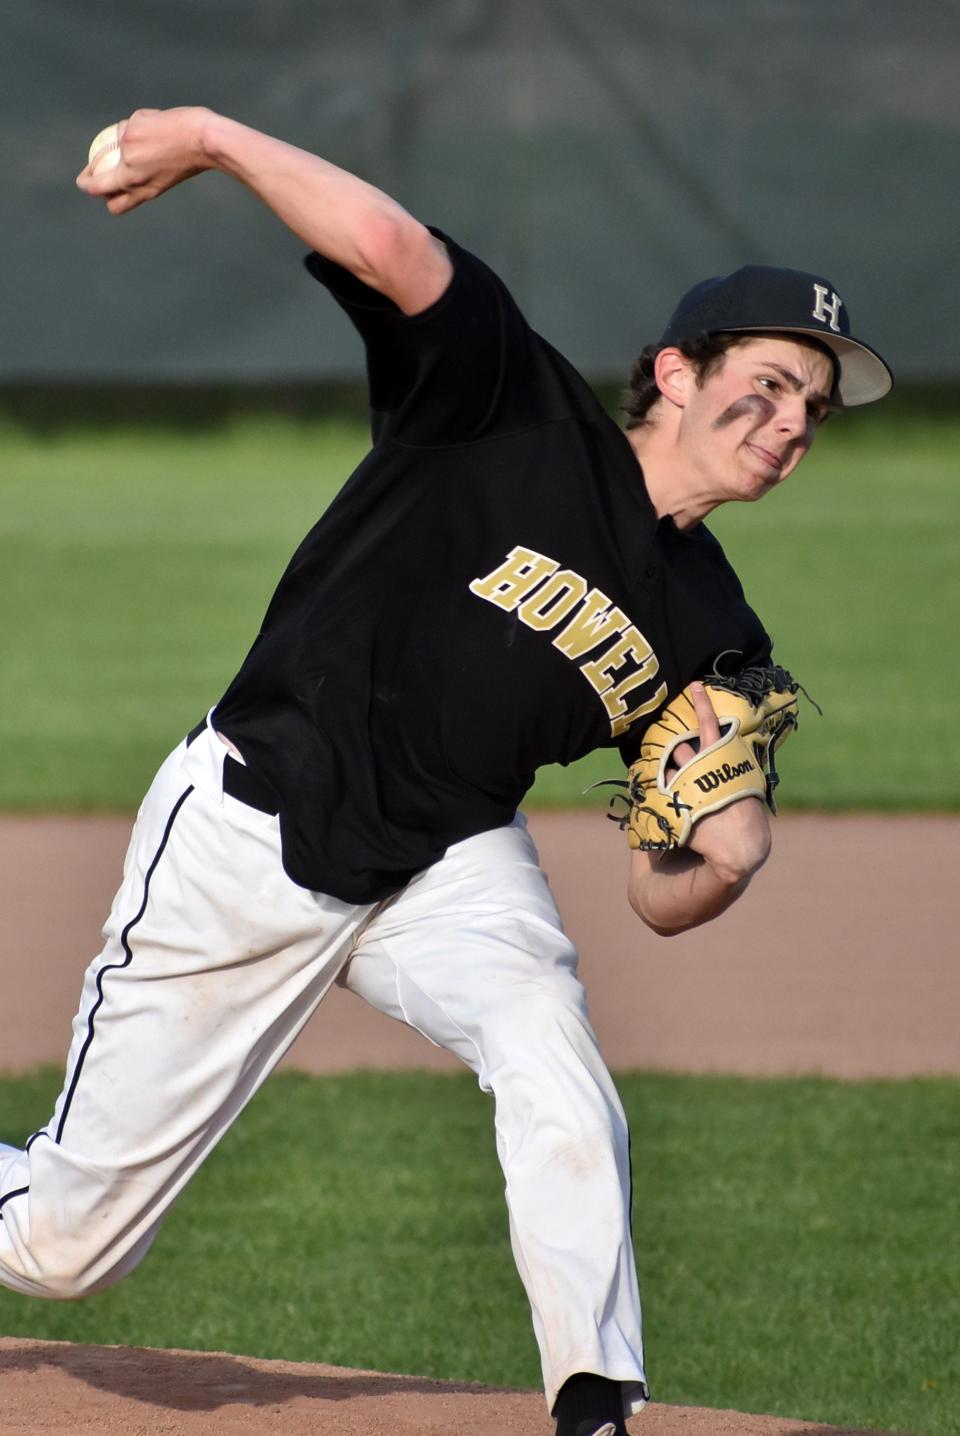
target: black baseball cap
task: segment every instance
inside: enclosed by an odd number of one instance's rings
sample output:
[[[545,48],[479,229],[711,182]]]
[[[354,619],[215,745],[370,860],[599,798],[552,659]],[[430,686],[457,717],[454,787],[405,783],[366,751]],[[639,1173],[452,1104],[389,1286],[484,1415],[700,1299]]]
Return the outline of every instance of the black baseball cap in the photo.
[[[893,375],[886,363],[871,347],[851,336],[847,308],[828,279],[793,269],[754,265],[700,282],[683,296],[669,321],[660,346],[676,345],[704,334],[761,330],[812,336],[832,351],[837,361],[836,392],[844,408],[865,404],[883,397],[893,387]]]

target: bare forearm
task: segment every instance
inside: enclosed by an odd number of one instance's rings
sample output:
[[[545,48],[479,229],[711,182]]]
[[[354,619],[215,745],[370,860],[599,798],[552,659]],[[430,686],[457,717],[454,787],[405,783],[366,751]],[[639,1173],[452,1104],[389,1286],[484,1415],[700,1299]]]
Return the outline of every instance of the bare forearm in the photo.
[[[638,878],[632,875],[627,894],[631,905],[647,926],[661,935],[675,934],[703,924],[720,915],[741,896],[749,884],[752,874],[733,881],[719,877],[699,855],[687,852],[665,854],[653,863],[650,870]]]
[[[769,821],[761,804],[751,798],[702,821],[692,842],[700,844],[700,852],[691,847],[662,854],[643,852],[632,852],[628,897],[633,909],[652,930],[664,936],[682,932],[716,918],[741,897],[769,855],[771,844]]]
[[[337,262],[368,283],[375,283],[380,277],[383,243],[398,230],[416,224],[397,202],[362,179],[313,154],[220,115],[207,112],[200,125],[200,144],[210,165],[240,181],[274,211],[284,224],[308,246]]]
[[[434,302],[444,291],[453,269],[446,248],[389,196],[363,180],[310,153],[202,107],[181,107],[163,111],[139,110],[121,124],[119,162],[108,171],[93,173],[88,166],[77,179],[78,186],[91,196],[102,198],[111,214],[123,215],[159,197],[172,187],[209,169],[219,170],[247,186],[303,242],[394,301],[406,314],[418,313]]]

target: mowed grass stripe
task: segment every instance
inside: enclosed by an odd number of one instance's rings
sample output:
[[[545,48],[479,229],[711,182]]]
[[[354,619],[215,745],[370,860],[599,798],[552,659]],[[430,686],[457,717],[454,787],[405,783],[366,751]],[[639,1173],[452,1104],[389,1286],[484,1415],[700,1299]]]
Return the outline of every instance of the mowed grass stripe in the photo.
[[[7,430],[0,511],[0,583],[7,622],[0,666],[7,701],[0,712],[0,739],[9,760],[0,767],[0,807],[41,810],[132,809],[167,751],[222,691],[248,650],[277,579],[299,539],[325,507],[368,444],[363,425],[259,419],[198,431],[112,429],[40,438]],[[960,588],[960,506],[955,478],[960,422],[896,422],[844,416],[828,423],[812,456],[782,490],[759,505],[720,510],[712,521],[776,643],[776,657],[802,681],[825,715],[803,702],[800,733],[782,753],[782,807],[955,809],[960,803],[960,770],[948,749],[960,687],[952,657]],[[605,804],[609,788],[580,798],[589,783],[622,773],[613,750],[566,769],[545,768],[530,798],[533,804]]]

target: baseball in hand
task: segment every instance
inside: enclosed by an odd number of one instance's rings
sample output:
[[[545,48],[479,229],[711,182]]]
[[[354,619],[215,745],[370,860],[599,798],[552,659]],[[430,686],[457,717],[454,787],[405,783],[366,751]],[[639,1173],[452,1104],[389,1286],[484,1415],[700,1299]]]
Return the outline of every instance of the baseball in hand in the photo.
[[[101,174],[119,163],[121,157],[120,144],[121,136],[119,124],[113,123],[99,132],[90,145],[88,156],[88,165],[93,175]]]

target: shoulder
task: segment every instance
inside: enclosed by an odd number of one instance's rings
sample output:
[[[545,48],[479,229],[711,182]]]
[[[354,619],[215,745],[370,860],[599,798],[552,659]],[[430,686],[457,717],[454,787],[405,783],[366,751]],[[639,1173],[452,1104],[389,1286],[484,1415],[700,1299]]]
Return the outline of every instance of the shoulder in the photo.
[[[478,305],[478,313],[485,312],[478,303],[485,298],[487,305],[494,294],[513,304],[512,297],[500,277],[477,256],[435,226],[421,228],[427,240],[418,248],[423,283],[407,285],[400,298],[396,297],[397,284],[386,288],[374,287],[343,266],[317,252],[309,253],[303,260],[308,273],[327,289],[343,308],[352,313],[375,313],[382,319],[394,321],[395,326],[417,328],[451,307],[470,302]]]

